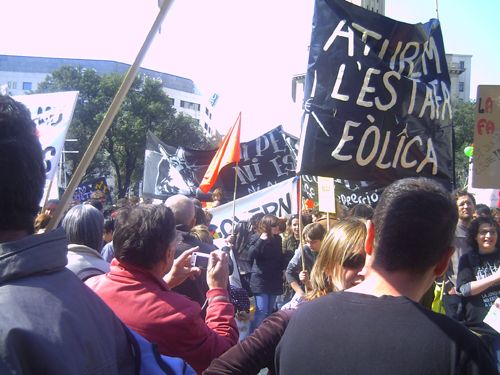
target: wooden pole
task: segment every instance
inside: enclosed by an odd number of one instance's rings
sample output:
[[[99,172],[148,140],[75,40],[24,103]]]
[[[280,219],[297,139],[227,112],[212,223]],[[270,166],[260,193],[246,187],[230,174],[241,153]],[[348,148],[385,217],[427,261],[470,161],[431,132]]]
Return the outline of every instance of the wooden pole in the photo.
[[[52,180],[50,180],[47,190],[44,200],[44,203],[40,212],[40,213],[44,214],[45,212],[47,203],[49,199],[50,191],[51,190],[54,178],[53,176]]]
[[[57,227],[58,224],[76,189],[80,183],[87,169],[101,144],[106,133],[111,125],[135,78],[139,69],[143,59],[147,52],[166,15],[174,0],[164,0],[162,4],[159,12],[139,52],[133,64],[127,72],[120,87],[93,138],[75,171],[51,220],[48,224],[46,230],[47,232]]]

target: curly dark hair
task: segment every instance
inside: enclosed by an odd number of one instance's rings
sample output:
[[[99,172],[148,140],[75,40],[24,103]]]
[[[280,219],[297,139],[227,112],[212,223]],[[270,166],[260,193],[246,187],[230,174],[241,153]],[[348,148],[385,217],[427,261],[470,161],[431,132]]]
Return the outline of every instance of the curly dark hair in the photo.
[[[491,217],[480,216],[472,221],[468,229],[467,238],[467,242],[470,247],[475,251],[479,251],[478,244],[476,238],[479,232],[479,229],[482,224],[488,224],[492,226],[496,229],[497,233],[497,238],[499,234],[499,230],[498,226],[493,218]],[[499,249],[499,244],[497,239],[496,248]]]

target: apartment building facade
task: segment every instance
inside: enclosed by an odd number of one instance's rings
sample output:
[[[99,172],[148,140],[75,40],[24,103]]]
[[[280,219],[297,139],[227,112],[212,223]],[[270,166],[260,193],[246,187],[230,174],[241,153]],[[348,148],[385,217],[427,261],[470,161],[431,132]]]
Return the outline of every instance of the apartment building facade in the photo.
[[[0,87],[4,93],[11,95],[20,95],[32,93],[37,90],[39,84],[44,81],[49,74],[63,66],[80,66],[86,69],[92,69],[101,75],[113,73],[125,74],[131,68],[129,64],[114,61],[100,60],[23,56],[5,55],[0,55]],[[212,136],[216,133],[211,124],[213,108],[212,101],[201,93],[191,79],[186,78],[145,68],[140,68],[139,73],[162,82],[163,89],[170,99],[173,107],[179,112],[190,116],[197,120],[207,135]]]

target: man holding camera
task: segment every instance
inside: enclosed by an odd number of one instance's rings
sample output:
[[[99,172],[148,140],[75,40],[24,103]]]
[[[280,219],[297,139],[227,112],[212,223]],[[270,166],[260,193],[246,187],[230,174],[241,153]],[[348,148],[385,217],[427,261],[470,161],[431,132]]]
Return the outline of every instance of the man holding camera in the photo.
[[[162,205],[141,205],[122,209],[117,213],[113,240],[115,256],[109,273],[87,280],[87,285],[95,291],[127,325],[158,346],[160,353],[184,359],[200,374],[212,361],[238,341],[238,332],[234,318],[234,308],[230,301],[227,290],[228,276],[228,259],[226,254],[220,251],[210,252],[206,276],[208,286],[206,318],[203,322],[199,304],[171,290],[188,278],[199,275],[201,269],[191,266],[192,253],[196,248],[186,250],[174,261],[175,250],[178,239],[174,217],[170,209]]]

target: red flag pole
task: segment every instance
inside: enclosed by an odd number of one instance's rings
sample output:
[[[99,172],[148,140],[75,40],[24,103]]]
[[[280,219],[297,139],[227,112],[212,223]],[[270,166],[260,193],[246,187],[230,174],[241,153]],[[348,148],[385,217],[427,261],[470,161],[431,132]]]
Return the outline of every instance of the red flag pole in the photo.
[[[235,123],[224,137],[218,150],[207,169],[199,187],[203,193],[207,193],[213,186],[220,172],[224,166],[240,161],[240,139],[241,117],[241,112],[240,112]]]

